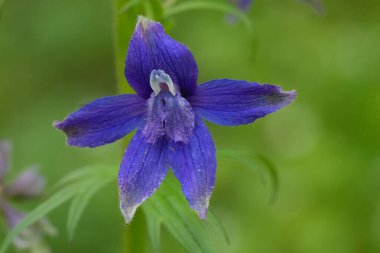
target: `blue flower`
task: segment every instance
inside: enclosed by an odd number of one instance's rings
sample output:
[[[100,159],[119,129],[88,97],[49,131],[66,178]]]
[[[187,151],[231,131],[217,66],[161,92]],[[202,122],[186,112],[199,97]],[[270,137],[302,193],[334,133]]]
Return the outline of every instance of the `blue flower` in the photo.
[[[216,168],[216,154],[214,142],[202,118],[220,125],[233,126],[250,123],[289,104],[296,96],[295,91],[283,92],[278,86],[226,79],[213,80],[197,86],[198,68],[193,56],[187,47],[168,36],[160,23],[140,17],[130,42],[126,60],[125,71],[126,78],[137,94],[129,94],[100,98],[69,115],[64,121],[55,123],[55,126],[66,133],[68,145],[83,147],[95,147],[116,141],[135,129],[137,130],[126,151],[121,164],[118,178],[121,210],[127,223],[131,221],[137,207],[157,189],[165,177],[170,166],[182,185],[182,189],[192,209],[196,211],[203,220],[206,216],[209,200],[214,187]]]

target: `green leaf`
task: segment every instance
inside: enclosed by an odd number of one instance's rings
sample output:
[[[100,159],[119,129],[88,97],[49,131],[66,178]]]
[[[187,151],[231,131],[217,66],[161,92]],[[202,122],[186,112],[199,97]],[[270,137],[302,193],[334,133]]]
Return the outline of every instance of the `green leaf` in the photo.
[[[168,176],[168,177],[157,192],[147,202],[143,207],[144,209],[151,208],[161,217],[162,223],[172,235],[188,252],[195,253],[209,253],[213,252],[208,235],[203,223],[195,213],[190,208],[181,193],[181,191],[178,186],[174,186],[174,180],[173,176]]]
[[[125,13],[132,8],[137,5],[142,1],[140,0],[130,0],[132,1],[127,1],[120,9],[118,13],[121,14]]]
[[[116,177],[115,166],[103,165],[99,165],[95,166],[91,166],[76,170],[63,178],[50,192],[54,192],[50,197],[25,216],[16,227],[9,232],[0,249],[0,253],[5,253],[10,244],[23,229],[36,222],[64,203],[76,197],[71,206],[70,211],[68,228],[71,234],[72,234],[79,219],[85,207],[92,196],[102,187]]]
[[[84,167],[80,169],[75,170],[64,177],[53,187],[53,189],[57,189],[62,187],[67,184],[72,183],[79,180],[86,180],[90,178],[102,178],[107,179],[112,178],[116,178],[117,174],[117,170],[118,166],[116,165],[96,165],[94,166],[90,166]]]
[[[272,204],[275,200],[278,192],[279,186],[279,180],[277,172],[277,169],[273,162],[266,157],[262,156],[263,155],[258,155],[257,157],[262,163],[267,170],[270,175],[270,177],[272,180],[272,192],[271,197],[269,201],[269,204]]]
[[[59,191],[42,203],[32,211],[25,216],[16,227],[15,227],[10,231],[2,244],[0,249],[0,253],[5,253],[8,248],[10,244],[17,236],[22,230],[36,222],[45,216],[50,212],[59,206],[73,198],[81,188],[86,187],[87,184],[81,183],[77,183],[79,184],[69,186]]]
[[[98,180],[93,180],[93,182],[89,184],[87,188],[82,190],[73,200],[70,206],[67,225],[68,234],[70,239],[74,238],[74,233],[78,223],[84,211],[90,200],[96,193],[113,179],[114,178],[104,178],[106,179]]]
[[[151,18],[152,18],[157,21],[163,22],[164,13],[163,2],[162,0],[148,0],[152,9],[152,14],[153,14]]]
[[[221,222],[215,214],[209,210],[208,211],[207,222],[209,223],[217,229],[223,236],[228,245],[231,245],[230,239],[227,232],[225,228]]]
[[[227,3],[214,2],[204,1],[192,1],[190,2],[186,2],[175,5],[165,10],[164,15],[167,18],[187,11],[194,10],[206,10],[219,11],[225,13],[232,14],[242,21],[245,26],[249,32],[252,37],[253,35],[253,29],[252,24],[250,20],[244,12],[233,6]]]
[[[162,219],[157,211],[150,205],[146,205],[144,209],[146,219],[147,223],[148,231],[150,239],[151,240],[154,252],[158,252],[160,243],[161,231]]]
[[[261,180],[264,185],[266,185],[266,182],[264,173],[266,172],[271,180],[271,184],[272,188],[271,195],[269,202],[269,204],[273,203],[277,195],[279,186],[279,181],[276,167],[269,159],[261,155],[252,156],[254,159],[248,157],[239,152],[232,150],[225,149],[223,150],[219,150],[217,154],[219,156],[225,156],[230,157],[236,160],[245,165],[245,167],[251,170],[255,173],[259,175]]]

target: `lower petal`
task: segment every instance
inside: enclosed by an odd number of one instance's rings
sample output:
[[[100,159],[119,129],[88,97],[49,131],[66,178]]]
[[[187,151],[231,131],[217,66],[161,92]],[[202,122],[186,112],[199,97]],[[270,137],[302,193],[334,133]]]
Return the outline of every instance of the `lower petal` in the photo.
[[[205,219],[210,197],[215,183],[216,165],[216,154],[215,145],[207,128],[200,118],[196,117],[195,125],[192,136],[187,144],[176,142],[169,143],[169,154],[168,152],[169,163],[175,175],[181,183],[183,191],[192,209],[198,212],[199,216],[203,219]]]
[[[126,222],[126,223],[130,223],[138,206],[154,192],[159,186],[166,175],[168,170],[167,159],[167,140],[163,137],[158,139],[154,144],[146,142],[141,130],[138,130],[129,145],[125,153],[120,169],[118,177],[120,203],[120,207]]]

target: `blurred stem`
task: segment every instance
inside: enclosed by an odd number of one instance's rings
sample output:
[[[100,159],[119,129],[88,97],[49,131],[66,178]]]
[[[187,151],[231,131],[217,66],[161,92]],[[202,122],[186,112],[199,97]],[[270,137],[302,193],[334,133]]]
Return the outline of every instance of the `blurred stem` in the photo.
[[[135,26],[138,14],[142,14],[142,7],[139,1],[131,0],[113,0],[114,2],[113,10],[114,20],[114,35],[115,65],[117,86],[119,94],[130,93],[134,92],[132,88],[128,85],[124,75],[124,63],[129,42]],[[125,225],[123,236],[124,240],[124,253],[130,253],[145,252],[146,250],[147,231],[144,217],[141,211],[138,211],[130,225]],[[129,143],[129,138],[125,140],[125,144]]]

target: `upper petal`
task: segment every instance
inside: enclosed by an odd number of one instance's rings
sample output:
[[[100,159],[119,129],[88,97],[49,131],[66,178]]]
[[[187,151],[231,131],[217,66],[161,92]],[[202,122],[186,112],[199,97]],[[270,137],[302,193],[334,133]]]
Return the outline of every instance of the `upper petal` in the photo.
[[[142,122],[145,109],[145,100],[137,95],[126,94],[126,95],[111,96],[98,99],[86,105],[77,111],[69,115],[64,121],[55,123],[55,127],[65,132],[67,136],[67,142],[69,145],[81,147],[95,147],[113,142],[123,137],[138,126]]]
[[[166,34],[161,24],[147,19],[140,16],[129,45],[126,61],[125,71],[125,75],[129,83],[139,95],[148,98],[152,92],[150,85],[150,75],[153,70],[158,69],[162,70],[169,74],[175,84],[179,86],[182,96],[188,96],[192,94],[196,87],[198,72],[197,65],[192,54],[186,46],[174,40]]]
[[[209,199],[215,183],[216,165],[216,152],[214,143],[210,134],[207,128],[200,118],[196,116],[195,126],[193,133],[188,143],[172,142],[169,145],[169,151],[168,155],[169,159],[169,163],[175,175],[181,183],[183,191],[191,207],[196,211],[202,219],[206,218],[206,214],[209,202]]]
[[[120,204],[121,210],[127,224],[131,221],[138,206],[146,199],[158,188],[165,176],[168,170],[167,157],[167,143],[164,137],[159,138],[154,144],[146,142],[141,130],[138,130],[128,146],[121,164],[118,177]]]
[[[295,91],[286,92],[282,91],[280,87],[268,84],[262,85],[245,81],[241,81],[225,79],[220,79],[207,82],[199,86],[195,94],[188,99],[195,111],[208,120],[217,124],[231,126],[251,123],[257,119],[263,117],[268,114],[276,111],[289,104],[295,99],[296,95]]]
[[[0,141],[0,184],[4,179],[5,175],[9,168],[9,155],[11,147],[11,145],[9,142],[5,141]]]
[[[45,185],[45,181],[41,174],[38,172],[36,168],[31,168],[22,172],[11,185],[6,188],[6,193],[12,197],[27,198],[37,197],[41,194],[43,190]]]

